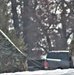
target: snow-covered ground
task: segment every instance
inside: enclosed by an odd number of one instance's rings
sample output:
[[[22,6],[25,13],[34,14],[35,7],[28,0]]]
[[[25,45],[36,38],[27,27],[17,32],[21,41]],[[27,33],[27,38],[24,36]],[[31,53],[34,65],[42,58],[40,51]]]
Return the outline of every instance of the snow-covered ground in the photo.
[[[33,71],[29,71],[21,72],[9,73],[1,73],[0,75],[74,75],[74,69],[58,69],[54,70],[45,70]]]

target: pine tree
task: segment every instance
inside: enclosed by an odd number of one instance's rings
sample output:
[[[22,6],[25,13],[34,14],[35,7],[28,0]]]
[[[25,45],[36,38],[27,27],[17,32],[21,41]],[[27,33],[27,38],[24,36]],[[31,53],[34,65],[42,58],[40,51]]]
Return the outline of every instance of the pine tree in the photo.
[[[0,31],[0,72],[4,72],[17,71],[27,70],[27,69],[26,65],[27,67],[26,57],[25,57],[17,51],[18,50],[14,47],[13,46],[2,34]],[[25,52],[25,48],[26,48],[23,37],[21,36],[17,37],[16,34],[17,33],[15,29],[15,27],[13,30],[9,30],[9,26],[10,26],[9,20],[11,19],[10,16],[10,14],[8,14],[8,10],[7,1],[9,0],[0,0],[0,28],[12,41],[22,52]]]

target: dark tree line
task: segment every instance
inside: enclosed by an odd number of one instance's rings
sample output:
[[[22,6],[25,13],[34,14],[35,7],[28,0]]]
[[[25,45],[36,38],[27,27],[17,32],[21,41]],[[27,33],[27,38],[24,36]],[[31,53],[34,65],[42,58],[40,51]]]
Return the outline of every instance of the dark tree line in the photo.
[[[17,47],[21,50],[19,51],[25,52],[26,48],[26,47],[22,34],[20,34],[21,29],[20,31],[19,27],[20,28],[18,24],[19,24],[19,19],[17,11],[17,7],[16,9],[17,6],[15,2],[15,0],[13,0],[13,2],[12,4],[10,0],[0,0],[0,73],[5,72],[9,72],[22,71],[27,70],[27,64],[26,57],[25,57],[19,52],[17,50],[10,42],[11,41],[8,41],[6,37],[2,36],[4,35],[8,36],[12,41],[15,45]]]
[[[50,50],[66,50],[69,46],[68,42],[70,38],[74,37],[74,13],[73,15],[74,11],[74,5],[73,7],[74,1],[72,0],[49,0],[51,1],[47,0],[9,0],[8,4],[9,2],[11,3],[10,6],[11,6],[10,9],[11,13],[10,11],[10,17],[13,22],[12,21],[11,26],[15,28],[16,32],[15,36],[16,35],[19,38],[21,36],[23,37],[25,42],[27,45],[27,50],[26,50],[29,55],[29,56],[33,56],[33,54],[37,56],[38,56],[37,53],[38,51],[40,54],[40,55],[44,53],[44,52],[48,52]]]

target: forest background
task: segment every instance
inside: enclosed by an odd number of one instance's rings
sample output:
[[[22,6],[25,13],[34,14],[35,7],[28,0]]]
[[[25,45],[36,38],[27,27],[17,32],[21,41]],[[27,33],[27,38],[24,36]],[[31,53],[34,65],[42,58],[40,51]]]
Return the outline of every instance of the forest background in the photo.
[[[28,55],[28,57],[30,57],[34,59],[37,59],[41,57],[41,55],[45,55],[48,51],[53,50],[66,50],[70,48],[70,44],[72,40],[74,37],[74,0],[0,0],[0,28],[13,42],[23,53],[27,53]],[[26,70],[27,66],[26,65],[26,57],[25,57],[22,55],[14,48],[10,44],[4,37],[1,33],[0,36],[0,49],[1,51],[0,56],[0,60],[2,63],[0,61],[0,66],[3,64],[4,68],[3,67],[0,67],[0,71],[1,72],[9,71]],[[9,66],[8,71],[7,68],[6,70],[7,66]],[[12,63],[14,66],[14,67],[11,65]],[[22,64],[22,68],[20,65],[20,64]],[[7,58],[10,57],[9,59]],[[9,60],[4,60],[7,59]],[[6,65],[6,69],[5,67]],[[21,62],[22,61],[24,62]],[[18,66],[19,65],[19,68]]]

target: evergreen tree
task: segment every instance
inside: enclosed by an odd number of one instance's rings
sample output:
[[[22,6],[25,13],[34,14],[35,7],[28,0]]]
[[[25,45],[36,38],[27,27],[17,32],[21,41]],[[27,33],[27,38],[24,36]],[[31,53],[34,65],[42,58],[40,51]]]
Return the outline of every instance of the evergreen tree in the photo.
[[[18,52],[16,48],[14,48],[14,46],[3,36],[0,32],[0,72],[9,72],[22,71],[27,70],[27,63],[25,63],[26,61],[26,57],[25,57],[20,53]]]
[[[1,31],[0,33],[0,62],[1,60],[0,65],[0,72],[3,72],[16,71],[26,70],[27,69],[26,64],[27,66],[26,58],[27,57],[25,57],[17,51],[17,49],[13,47],[9,41],[1,34]],[[17,47],[23,52],[25,52],[26,48],[27,48],[24,42],[23,35],[21,34],[18,38],[17,36],[16,33],[17,35],[17,31],[16,28],[11,24],[13,23],[9,22],[11,19],[11,14],[9,13],[9,9],[7,8],[9,8],[8,4],[8,0],[0,0],[0,28],[12,41],[16,46]],[[11,25],[12,27],[10,27]],[[13,29],[11,28],[13,27]]]

